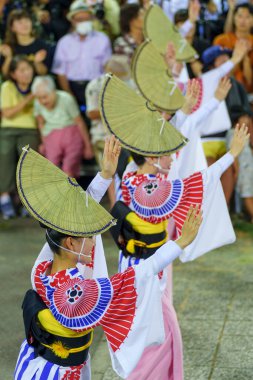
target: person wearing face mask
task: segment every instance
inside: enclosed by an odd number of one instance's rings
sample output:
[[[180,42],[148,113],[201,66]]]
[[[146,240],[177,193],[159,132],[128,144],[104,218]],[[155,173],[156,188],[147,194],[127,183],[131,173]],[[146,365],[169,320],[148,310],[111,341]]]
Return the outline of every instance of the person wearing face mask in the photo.
[[[32,215],[46,227],[46,238],[47,242],[36,261],[32,271],[32,289],[27,292],[22,305],[26,338],[22,344],[15,369],[14,380],[64,380],[68,379],[83,380],[91,380],[89,349],[92,343],[93,329],[97,326],[101,326],[105,333],[114,370],[120,377],[125,378],[131,373],[146,346],[159,343],[165,338],[161,313],[161,293],[157,274],[182,253],[184,249],[196,238],[202,219],[202,214],[198,207],[190,207],[180,238],[175,242],[168,242],[155,253],[151,258],[135,268],[129,268],[123,273],[108,277],[105,265],[101,265],[104,257],[102,244],[99,234],[109,229],[116,221],[98,203],[104,194],[116,169],[120,150],[119,143],[113,136],[106,142],[102,170],[93,180],[86,192],[71,178],[41,156],[25,146],[17,168],[17,187],[22,201]],[[146,315],[146,323],[144,328],[143,321]]]
[[[111,46],[109,38],[103,33],[99,32],[93,30],[93,8],[86,2],[82,0],[76,0],[71,4],[69,12],[66,16],[73,26],[73,31],[60,39],[57,44],[53,64],[52,72],[56,74],[61,89],[70,93],[75,96],[78,103],[85,117],[85,88],[90,81],[98,77],[103,73],[103,69],[105,64],[111,56]]]

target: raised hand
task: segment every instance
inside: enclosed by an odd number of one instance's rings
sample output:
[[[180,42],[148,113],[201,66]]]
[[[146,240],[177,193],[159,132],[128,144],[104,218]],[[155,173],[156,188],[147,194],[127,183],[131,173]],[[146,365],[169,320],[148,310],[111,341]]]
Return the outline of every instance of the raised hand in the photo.
[[[191,205],[187,214],[187,216],[183,226],[180,238],[176,240],[176,243],[183,249],[189,245],[196,237],[198,233],[202,220],[202,212],[199,205],[195,205],[195,206]]]
[[[230,79],[226,77],[225,77],[221,79],[217,87],[214,95],[217,100],[219,101],[223,101],[227,97],[228,93],[230,90],[232,85]]]
[[[186,114],[190,114],[197,103],[199,97],[200,87],[200,83],[197,79],[193,79],[187,82],[187,89],[185,97],[185,102],[182,108],[180,109]]]
[[[233,51],[233,54],[231,59],[234,64],[235,65],[236,65],[241,62],[245,55],[250,51],[251,47],[250,43],[248,40],[244,39],[238,39],[235,45],[235,47]]]
[[[172,72],[174,66],[176,62],[176,51],[175,46],[173,42],[169,42],[166,49],[165,58],[167,64],[171,72]]]
[[[105,143],[104,152],[102,160],[102,169],[101,174],[103,178],[108,179],[112,178],[116,171],[118,163],[118,161],[121,149],[119,140],[117,140],[113,135],[107,138],[106,137]]]
[[[189,3],[189,20],[193,23],[194,23],[199,19],[200,9],[201,8],[199,0],[191,0]]]
[[[10,46],[6,44],[2,44],[0,47],[0,53],[6,58],[7,58],[11,59],[12,57],[12,50]]]
[[[237,124],[235,128],[235,130],[233,138],[231,142],[231,147],[229,152],[234,156],[234,158],[238,157],[247,143],[248,143],[250,135],[248,132],[248,127],[246,124],[242,124],[240,127],[240,124]]]

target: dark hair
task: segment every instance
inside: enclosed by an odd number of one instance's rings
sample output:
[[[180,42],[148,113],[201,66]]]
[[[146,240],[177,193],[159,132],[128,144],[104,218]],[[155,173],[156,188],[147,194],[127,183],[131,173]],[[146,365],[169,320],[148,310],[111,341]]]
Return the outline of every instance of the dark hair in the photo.
[[[131,152],[131,155],[133,159],[136,164],[136,165],[140,166],[144,165],[145,161],[145,157],[134,152]]]
[[[8,79],[13,81],[15,82],[11,75],[13,73],[14,73],[18,66],[21,62],[25,62],[30,65],[30,66],[33,70],[34,74],[35,72],[35,70],[32,62],[28,60],[27,56],[23,55],[15,55],[11,61],[9,68],[8,75]]]
[[[121,34],[124,34],[129,33],[130,29],[130,23],[132,20],[137,18],[140,10],[142,8],[137,4],[127,4],[123,6],[122,5],[120,12],[120,24]]]
[[[233,16],[235,16],[238,11],[239,10],[243,8],[245,9],[249,9],[248,10],[251,15],[253,15],[253,6],[250,4],[245,2],[245,3],[240,4],[235,7]]]
[[[55,254],[59,254],[60,252],[60,247],[58,247],[58,245],[62,246],[62,240],[70,236],[68,235],[66,235],[48,227],[43,224],[44,223],[39,222],[40,226],[45,229],[46,229],[46,239],[48,244],[50,248]]]
[[[33,22],[32,17],[26,10],[20,9],[15,9],[9,13],[7,21],[6,34],[5,40],[4,42],[9,45],[13,48],[17,43],[17,39],[16,35],[12,30],[12,28],[14,21],[19,20],[23,18],[26,18],[31,20],[31,22]],[[32,27],[31,35],[35,37],[35,33]]]
[[[174,24],[176,24],[180,22],[185,22],[188,18],[188,9],[180,9],[175,13],[174,18]]]

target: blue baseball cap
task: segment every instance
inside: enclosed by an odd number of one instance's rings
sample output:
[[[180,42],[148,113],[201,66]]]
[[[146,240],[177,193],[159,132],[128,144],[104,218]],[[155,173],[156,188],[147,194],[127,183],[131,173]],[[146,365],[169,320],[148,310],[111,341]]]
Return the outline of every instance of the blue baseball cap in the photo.
[[[218,46],[212,46],[204,51],[201,58],[205,66],[208,66],[214,63],[215,59],[220,56],[225,54],[231,56],[232,54],[232,50]]]

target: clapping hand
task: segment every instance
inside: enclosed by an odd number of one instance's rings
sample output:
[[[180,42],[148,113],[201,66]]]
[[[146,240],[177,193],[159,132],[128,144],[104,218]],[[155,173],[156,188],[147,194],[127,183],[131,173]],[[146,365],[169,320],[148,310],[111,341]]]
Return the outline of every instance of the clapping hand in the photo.
[[[101,174],[103,178],[108,179],[112,178],[114,175],[116,171],[118,163],[118,161],[121,149],[119,140],[117,140],[113,135],[111,136],[106,138],[105,143],[104,152],[102,160],[102,169]]]

